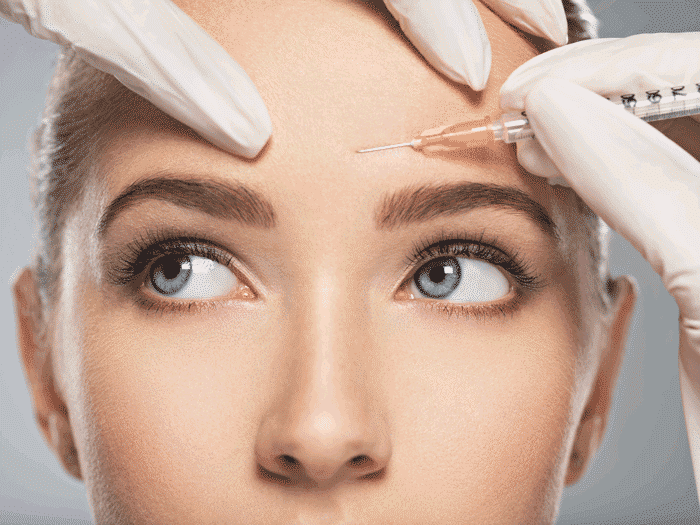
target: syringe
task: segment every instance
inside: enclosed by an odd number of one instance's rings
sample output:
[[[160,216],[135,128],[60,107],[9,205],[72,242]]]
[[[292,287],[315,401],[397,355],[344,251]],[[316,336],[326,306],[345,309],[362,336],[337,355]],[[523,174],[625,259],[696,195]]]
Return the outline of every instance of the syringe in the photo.
[[[421,134],[409,142],[360,150],[360,153],[410,146],[417,150],[430,146],[440,146],[459,149],[487,146],[495,141],[501,141],[508,143],[534,137],[534,133],[531,128],[525,112],[505,113],[494,122],[488,116],[481,119],[447,126]],[[621,106],[629,112],[647,122],[677,118],[696,114],[700,114],[700,83],[687,86],[680,86],[663,89],[645,91],[644,93],[626,94],[609,98],[610,101]]]

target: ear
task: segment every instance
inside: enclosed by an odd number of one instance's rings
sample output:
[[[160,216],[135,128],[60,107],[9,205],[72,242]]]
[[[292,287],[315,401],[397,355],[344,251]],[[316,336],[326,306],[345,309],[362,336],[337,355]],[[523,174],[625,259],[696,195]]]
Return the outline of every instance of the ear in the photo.
[[[567,486],[576,483],[582,476],[601,443],[605,431],[607,419],[611,406],[615,386],[620,370],[626,342],[627,333],[632,317],[637,296],[637,284],[631,276],[621,276],[614,280],[608,279],[607,288],[612,301],[609,311],[605,316],[607,320],[604,329],[603,345],[598,373],[594,381],[593,389],[580,421],[573,446],[565,482]]]
[[[69,420],[68,409],[57,389],[52,362],[52,350],[45,337],[46,330],[45,321],[43,317],[41,300],[32,270],[25,267],[15,281],[13,287],[17,325],[17,336],[21,360],[25,372],[25,376],[32,399],[37,424],[51,448],[69,473],[78,479],[82,478]]]

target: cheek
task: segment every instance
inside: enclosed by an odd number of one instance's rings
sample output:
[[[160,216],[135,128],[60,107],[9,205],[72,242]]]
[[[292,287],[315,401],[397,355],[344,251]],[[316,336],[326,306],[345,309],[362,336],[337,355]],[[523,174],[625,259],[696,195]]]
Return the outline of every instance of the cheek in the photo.
[[[385,360],[380,366],[384,373],[382,379],[393,415],[392,435],[396,438],[395,457],[399,480],[422,479],[420,484],[407,483],[401,490],[409,500],[422,501],[425,489],[438,491],[459,504],[454,511],[464,511],[465,502],[469,502],[471,516],[483,518],[481,522],[497,523],[540,522],[540,518],[530,521],[522,519],[530,513],[553,513],[563,484],[562,458],[572,429],[571,423],[577,343],[568,317],[550,293],[512,318],[479,322],[461,319],[450,319],[440,314],[400,313],[394,318],[388,318],[386,328],[378,330],[377,337],[386,332],[393,335],[378,347],[386,349]]]
[[[226,500],[232,494],[244,494],[253,481],[251,452],[257,430],[259,396],[264,390],[263,368],[270,368],[261,339],[275,330],[273,326],[243,310],[203,316],[183,316],[174,322],[166,317],[135,315],[124,309],[105,308],[106,314],[90,313],[83,328],[85,338],[79,352],[82,357],[83,409],[84,429],[83,440],[90,451],[88,485],[98,506],[108,500],[116,502],[137,523],[148,523],[172,516],[172,524],[183,516],[197,516],[197,521],[206,521],[210,506],[204,503],[216,494]]]

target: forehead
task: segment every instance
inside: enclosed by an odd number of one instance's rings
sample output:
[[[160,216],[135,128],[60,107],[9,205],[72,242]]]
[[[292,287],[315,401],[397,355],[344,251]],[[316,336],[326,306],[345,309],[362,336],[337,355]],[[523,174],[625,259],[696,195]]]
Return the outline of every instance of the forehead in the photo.
[[[494,50],[492,73],[488,88],[479,94],[447,80],[430,66],[405,38],[380,1],[324,1],[284,0],[276,2],[200,1],[178,0],[177,4],[218,41],[251,77],[271,113],[276,145],[288,134],[294,136],[302,132],[308,140],[295,143],[296,148],[309,144],[327,146],[353,143],[371,138],[381,143],[412,135],[424,129],[479,115],[496,115],[499,109],[498,90],[512,70],[537,54],[531,45],[491,12],[479,5]]]
[[[240,175],[265,182],[267,173],[275,179],[275,188],[284,180],[312,179],[315,184],[337,183],[341,172],[353,175],[344,177],[343,184],[367,187],[379,182],[390,182],[395,173],[404,182],[419,182],[410,176],[459,177],[465,170],[484,172],[490,181],[526,186],[510,146],[464,153],[461,157],[430,159],[408,149],[360,155],[354,152],[363,147],[405,141],[427,128],[499,113],[498,89],[513,69],[536,54],[531,45],[492,13],[478,4],[493,47],[493,65],[487,89],[479,93],[447,80],[428,65],[403,36],[380,2],[356,2],[287,0],[274,2],[213,1],[177,0],[177,4],[221,44],[252,78],[268,109],[273,123],[272,139],[263,153],[252,163],[230,157],[226,160]],[[145,107],[140,129],[151,137],[155,121]],[[139,131],[133,112],[129,112],[128,132]],[[129,141],[129,134],[120,126],[119,142]],[[178,124],[172,123],[159,128],[166,134]],[[143,135],[130,146],[144,145]]]

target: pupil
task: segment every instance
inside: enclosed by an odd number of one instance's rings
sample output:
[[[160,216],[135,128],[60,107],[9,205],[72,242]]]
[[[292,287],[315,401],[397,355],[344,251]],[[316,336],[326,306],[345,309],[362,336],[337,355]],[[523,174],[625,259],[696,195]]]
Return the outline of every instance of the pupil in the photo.
[[[180,258],[177,259],[169,258],[162,263],[162,269],[163,275],[166,279],[171,280],[178,276],[181,271],[181,267],[182,259]]]
[[[456,257],[442,257],[428,263],[417,272],[414,278],[415,283],[421,293],[431,298],[442,298],[446,297],[454,291],[460,283],[461,279],[461,274],[460,265]]]
[[[160,293],[171,295],[181,290],[184,285],[188,282],[192,273],[191,262],[188,256],[184,255],[169,255],[161,258],[155,265],[150,276],[150,281],[153,287]]]
[[[441,283],[445,278],[446,274],[444,270],[444,266],[439,266],[432,268],[429,272],[429,276],[432,281],[436,283]]]

